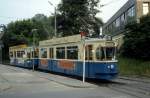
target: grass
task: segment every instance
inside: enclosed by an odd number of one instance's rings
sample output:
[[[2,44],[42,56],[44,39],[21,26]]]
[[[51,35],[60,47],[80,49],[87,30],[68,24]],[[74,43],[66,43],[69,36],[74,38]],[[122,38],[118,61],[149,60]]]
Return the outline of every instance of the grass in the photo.
[[[133,59],[126,58],[120,57],[118,59],[118,63],[120,75],[125,75],[129,76],[130,75],[131,76],[133,75],[136,76],[134,75],[139,76],[145,76],[150,77],[150,61],[145,61]]]

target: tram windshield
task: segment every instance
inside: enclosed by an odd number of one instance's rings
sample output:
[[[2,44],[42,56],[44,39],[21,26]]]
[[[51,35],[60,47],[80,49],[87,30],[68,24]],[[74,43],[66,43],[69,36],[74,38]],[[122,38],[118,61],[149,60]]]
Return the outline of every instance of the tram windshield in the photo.
[[[96,50],[96,59],[99,60],[112,60],[114,58],[115,52],[115,48],[113,47],[98,47]]]
[[[106,47],[105,50],[106,48],[105,52],[106,50],[106,59],[109,59],[110,60],[114,58],[115,52],[115,48],[113,47]]]

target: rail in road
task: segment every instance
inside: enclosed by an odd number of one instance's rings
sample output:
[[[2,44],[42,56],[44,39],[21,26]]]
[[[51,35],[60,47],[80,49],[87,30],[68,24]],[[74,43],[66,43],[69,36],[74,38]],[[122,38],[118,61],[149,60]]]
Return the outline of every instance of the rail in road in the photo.
[[[144,78],[138,78],[122,77],[117,77],[119,78],[115,80],[110,84],[109,83],[108,88],[115,90],[119,92],[125,93],[130,95],[133,96],[137,97],[138,98],[150,98],[150,78],[145,79],[147,78],[142,79]]]

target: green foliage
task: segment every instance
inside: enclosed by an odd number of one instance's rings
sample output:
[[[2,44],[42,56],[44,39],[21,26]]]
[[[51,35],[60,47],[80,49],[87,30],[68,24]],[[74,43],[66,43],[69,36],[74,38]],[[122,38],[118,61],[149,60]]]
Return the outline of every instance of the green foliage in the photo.
[[[121,75],[131,75],[129,76],[133,75],[136,76],[134,75],[138,76],[136,75],[141,76],[149,76],[150,78],[150,61],[146,61],[140,60],[132,59],[121,57],[119,57],[118,60],[119,61],[118,64],[119,70]]]
[[[57,24],[59,28],[58,27],[58,31],[60,34],[61,32],[63,36],[71,35],[75,34],[79,34],[79,32],[83,31],[89,33],[95,34],[99,33],[99,28],[101,24],[102,26],[102,22],[103,23],[101,19],[96,18],[95,16],[99,11],[94,7],[98,6],[98,4],[99,0],[62,0],[61,4],[59,4],[58,9],[60,13],[58,21],[58,24]]]
[[[43,40],[53,36],[53,33],[50,32],[53,32],[53,27],[51,25],[52,17],[47,17],[42,14],[38,14],[36,15],[31,19],[23,20],[12,22],[7,25],[3,39],[4,45],[7,47],[19,44],[24,44],[22,43],[30,45],[34,44],[33,43],[33,37],[34,33],[37,33],[35,34],[36,36],[36,43],[40,42],[39,41],[39,40]],[[36,32],[34,32],[33,33],[33,29],[36,29]]]
[[[122,55],[126,57],[134,58],[139,59],[150,60],[150,50],[149,52],[150,48],[149,44],[150,42],[150,16],[148,15],[146,16],[145,16],[140,19],[140,23],[133,22],[127,25],[126,27],[127,33],[125,34],[123,47],[122,47],[121,51],[122,49]]]

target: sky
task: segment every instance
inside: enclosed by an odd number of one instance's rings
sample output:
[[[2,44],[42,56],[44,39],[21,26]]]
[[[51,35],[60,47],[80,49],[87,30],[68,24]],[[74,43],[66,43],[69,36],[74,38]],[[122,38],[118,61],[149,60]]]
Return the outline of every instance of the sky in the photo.
[[[39,14],[37,13],[43,14],[47,16],[52,15],[50,14],[54,12],[54,7],[47,2],[50,1],[55,6],[61,2],[61,0],[0,0],[0,24],[7,24],[13,21],[19,20],[26,19],[33,17],[35,14]],[[124,5],[127,1],[128,0],[101,0],[101,4],[104,4],[105,6],[101,8],[98,9],[101,10],[101,13],[97,14],[97,17],[101,17],[103,20],[105,22],[112,17],[113,14],[118,11],[120,7]]]

